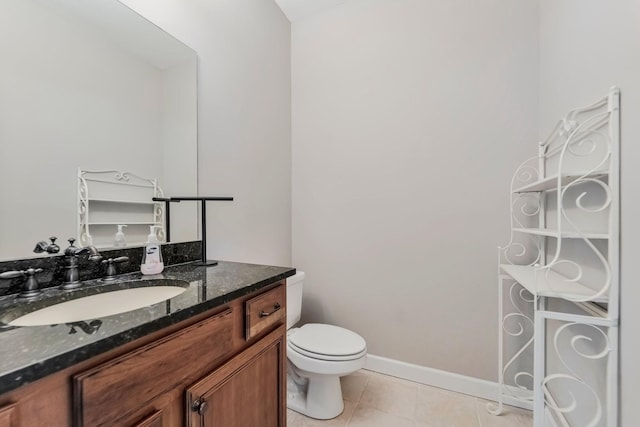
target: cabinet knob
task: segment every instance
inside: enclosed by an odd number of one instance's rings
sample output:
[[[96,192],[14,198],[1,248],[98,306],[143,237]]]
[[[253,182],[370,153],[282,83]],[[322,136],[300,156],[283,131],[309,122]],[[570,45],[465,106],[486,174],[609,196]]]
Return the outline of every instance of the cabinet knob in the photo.
[[[195,401],[194,401],[191,408],[193,412],[197,412],[199,415],[203,415],[206,411],[208,407],[208,403],[204,400],[203,399],[199,399]]]

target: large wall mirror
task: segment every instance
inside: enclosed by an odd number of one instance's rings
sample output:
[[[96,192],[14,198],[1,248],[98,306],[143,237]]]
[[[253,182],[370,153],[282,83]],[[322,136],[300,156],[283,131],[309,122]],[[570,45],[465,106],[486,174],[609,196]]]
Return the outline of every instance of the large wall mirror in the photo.
[[[0,260],[34,256],[33,250],[37,242],[56,235],[63,250],[69,237],[77,237],[78,199],[77,193],[78,169],[123,171],[157,179],[166,196],[197,195],[197,55],[194,51],[116,0],[3,0],[0,4],[0,161]],[[197,240],[197,207],[195,203],[181,203],[171,207],[171,242]],[[114,237],[117,230],[114,224],[111,228]]]

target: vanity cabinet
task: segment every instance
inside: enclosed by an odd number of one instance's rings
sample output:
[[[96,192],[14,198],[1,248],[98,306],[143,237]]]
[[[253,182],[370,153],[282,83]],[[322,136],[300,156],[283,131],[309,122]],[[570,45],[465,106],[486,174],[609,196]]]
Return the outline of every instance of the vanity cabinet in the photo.
[[[286,427],[286,371],[285,282],[281,281],[264,288],[131,343],[28,385],[0,397],[0,427],[65,426],[91,427],[106,426],[165,427],[190,426],[243,426]],[[257,316],[249,315],[247,308],[257,312]],[[255,332],[249,336],[245,332],[250,329]]]

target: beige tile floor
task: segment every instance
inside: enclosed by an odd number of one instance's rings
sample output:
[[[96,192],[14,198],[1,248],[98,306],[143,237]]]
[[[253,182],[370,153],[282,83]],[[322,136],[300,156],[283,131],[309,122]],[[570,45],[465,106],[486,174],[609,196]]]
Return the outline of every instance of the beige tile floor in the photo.
[[[487,413],[485,400],[392,377],[365,370],[356,373],[341,379],[345,409],[341,415],[335,419],[323,421],[308,418],[288,409],[288,427],[532,427],[532,417],[530,412],[516,408],[508,407],[506,413],[500,416],[493,416]]]

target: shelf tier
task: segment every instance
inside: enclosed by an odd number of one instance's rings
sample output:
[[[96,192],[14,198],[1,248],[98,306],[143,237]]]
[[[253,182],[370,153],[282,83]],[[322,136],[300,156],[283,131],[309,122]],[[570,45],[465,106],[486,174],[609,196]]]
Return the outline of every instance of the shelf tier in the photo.
[[[87,200],[90,202],[113,203],[127,204],[146,205],[154,205],[160,203],[158,202],[150,201],[146,201],[124,200],[113,199],[95,198],[88,198]]]
[[[145,178],[141,178],[145,181],[149,181],[150,182],[139,183],[125,182],[119,181],[115,181],[112,179],[103,179],[99,178],[91,177],[84,175],[83,178],[85,181],[98,182],[108,184],[124,185],[133,187],[137,187],[154,189],[157,187],[151,181]],[[97,172],[83,171],[86,173],[95,173]],[[129,175],[135,175],[134,173]]]
[[[588,299],[594,302],[604,303],[608,302],[608,297],[604,296],[594,299],[589,298],[597,292],[578,282],[569,281],[566,277],[552,270],[546,271],[540,271],[540,269],[532,266],[527,266],[504,264],[500,264],[500,268],[531,293],[536,296],[561,298],[571,300],[577,300]]]
[[[513,231],[530,234],[537,235],[559,238],[563,238],[576,239],[580,238],[593,239],[609,239],[609,235],[606,233],[586,232],[564,231],[560,233],[556,230],[545,229],[539,228],[514,228]]]
[[[94,225],[98,226],[111,225],[163,225],[159,222],[148,221],[136,222],[128,222],[124,221],[116,222],[89,222],[88,224],[93,226]]]
[[[558,188],[558,175],[554,175],[546,178],[523,186],[513,190],[512,193],[540,192],[544,191],[555,190]],[[560,181],[561,188],[581,178],[601,178],[608,175],[608,173],[603,171],[593,172],[586,171],[582,173],[578,172],[561,176]]]
[[[148,242],[144,241],[133,241],[131,242],[127,240],[125,247],[116,247],[113,241],[108,241],[104,239],[93,245],[98,249],[103,250],[119,249],[128,248],[135,248],[147,246]],[[160,242],[163,243],[165,242]]]

